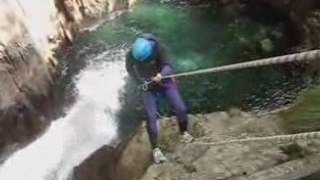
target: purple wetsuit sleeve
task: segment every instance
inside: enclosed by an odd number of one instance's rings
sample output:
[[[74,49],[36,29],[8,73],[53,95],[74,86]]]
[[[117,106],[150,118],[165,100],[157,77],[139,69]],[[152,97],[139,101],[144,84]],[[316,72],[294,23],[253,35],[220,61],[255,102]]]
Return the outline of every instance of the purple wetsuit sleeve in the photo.
[[[172,74],[172,68],[168,65],[164,65],[162,68],[161,72],[160,72],[162,76],[167,76]]]

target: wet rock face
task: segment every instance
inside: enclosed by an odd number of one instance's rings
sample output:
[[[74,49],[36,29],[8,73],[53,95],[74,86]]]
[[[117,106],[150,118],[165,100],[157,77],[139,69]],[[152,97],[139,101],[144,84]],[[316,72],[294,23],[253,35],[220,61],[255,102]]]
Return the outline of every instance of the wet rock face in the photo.
[[[260,17],[254,14],[258,12],[258,14],[262,12],[271,19],[275,18],[279,15],[286,19],[283,20],[287,29],[285,33],[288,38],[290,48],[286,49],[283,53],[291,53],[307,51],[313,49],[318,49],[320,46],[320,1],[316,0],[287,0],[283,1],[273,0],[238,0],[234,1],[224,0],[214,0],[213,2],[220,6],[222,8],[231,9],[231,11],[237,11],[245,14],[252,13],[251,17]],[[291,63],[285,67],[288,75],[293,77],[302,72],[305,72],[306,68],[308,68],[308,70],[315,78],[319,78],[319,73],[320,67],[318,61],[313,61],[306,64],[296,63]],[[262,11],[266,6],[270,6],[271,11]],[[205,3],[205,0],[201,1]]]
[[[284,1],[270,0],[262,0],[264,3],[269,4],[287,14],[293,23],[292,30],[294,30],[293,34],[292,39],[296,38],[295,41],[300,42],[294,46],[291,50],[293,52],[301,52],[306,51],[312,49],[318,49],[320,46],[320,1],[316,0],[288,0]],[[310,62],[310,71],[314,76],[315,78],[319,78],[319,73],[320,67],[318,61]],[[298,67],[295,65],[294,69],[289,70],[292,72]]]
[[[0,82],[1,86],[0,91],[0,140],[1,138],[0,152],[3,152],[8,144],[25,142],[28,138],[26,137],[31,137],[42,129],[47,123],[44,116],[46,111],[44,108],[50,104],[46,103],[49,102],[49,88],[52,82],[48,68],[44,64],[34,47],[29,42],[31,40],[26,37],[19,37],[9,44],[5,45],[2,44],[0,52]]]
[[[292,21],[294,22],[299,29],[303,35],[302,39],[303,39],[302,45],[297,49],[304,50],[314,48],[318,48],[320,44],[319,43],[320,38],[319,34],[320,30],[320,18],[319,14],[320,10],[320,2],[316,0],[297,0],[299,1],[293,0],[282,1],[270,0],[272,1],[266,0],[262,0],[266,3],[270,4],[276,8],[281,10],[287,13]]]
[[[306,177],[315,172],[319,171],[319,157],[320,141],[316,140],[308,142],[289,142],[281,143],[269,142],[235,143],[218,146],[209,146],[193,144],[188,145],[181,143],[176,122],[174,118],[166,118],[160,120],[160,132],[159,143],[168,160],[166,163],[159,165],[152,164],[150,144],[143,124],[134,134],[133,137],[129,138],[116,149],[109,149],[105,147],[99,150],[90,157],[75,169],[73,175],[73,180],[87,180],[91,179],[100,180],[134,180],[138,179],[145,180],[167,180],[180,179],[189,180],[197,179],[201,180],[214,179],[242,180],[249,179],[286,179],[288,180]],[[257,116],[237,110],[233,110],[229,112],[219,112],[207,114],[189,115],[190,125],[190,132],[201,142],[212,142],[263,136],[270,136],[284,133],[280,125],[282,119],[277,115],[271,115]],[[300,150],[296,153],[296,148]]]
[[[140,127],[133,136],[129,137],[121,142],[116,148],[106,147],[108,146],[103,147],[94,153],[89,157],[81,164],[73,170],[72,180],[92,180],[90,179],[98,180],[131,180],[142,175],[151,162],[151,147],[148,141],[148,137],[144,127]]]
[[[307,153],[303,153],[298,156],[294,156],[286,151],[283,150],[285,146],[293,147],[292,145],[270,142],[258,142],[238,144],[237,143],[219,146],[208,146],[196,144],[191,144],[187,145],[183,144],[173,138],[168,138],[175,143],[163,147],[168,158],[168,162],[161,165],[151,165],[140,179],[144,180],[157,179],[161,180],[172,179],[183,179],[188,180],[196,179],[200,180],[215,179],[232,179],[236,180],[249,179],[298,179],[318,171],[320,162],[316,158],[320,156],[316,149],[320,148],[318,141],[295,144]],[[191,131],[196,137],[201,138],[197,141],[208,142],[221,141],[242,138],[247,138],[259,136],[268,136],[278,134],[282,131],[278,124],[281,120],[277,115],[268,115],[259,117],[239,111],[235,113],[231,112],[227,113],[223,112],[214,113],[195,116],[190,116],[190,120],[192,125]],[[175,132],[169,128],[172,124],[165,122],[169,124],[162,132],[167,136]]]
[[[316,0],[288,0],[284,1],[270,0],[260,0],[267,4],[271,5],[275,8],[286,13],[290,18],[295,25],[298,31],[302,36],[302,42],[297,49],[301,51],[307,49],[318,48],[320,45],[319,41],[320,39],[319,32],[320,34],[320,15],[319,17],[320,9],[320,2]],[[242,0],[244,4],[253,0]]]
[[[72,177],[73,180],[104,180],[113,180],[114,174],[114,165],[116,157],[116,151],[112,147],[104,146],[97,151],[80,166],[74,168],[73,174]]]
[[[295,50],[302,51],[307,49],[318,48],[320,45],[320,34],[319,36],[320,28],[320,1],[314,0],[287,0],[283,1],[273,0],[262,0],[258,1],[252,0],[239,0],[235,1],[223,0],[215,0],[211,2],[214,2],[224,7],[232,7],[233,9],[242,10],[248,5],[256,3],[264,3],[265,5],[269,5],[274,6],[275,10],[280,11],[286,14],[294,24],[293,30],[295,30],[296,36],[302,36],[297,38],[302,41]],[[203,3],[205,0],[202,0]]]
[[[111,11],[128,7],[127,0],[118,1],[106,0],[65,0],[45,1],[38,4],[32,4],[27,0],[5,0],[0,2],[0,91],[0,154],[12,150],[9,145],[24,143],[28,141],[46,127],[50,122],[58,111],[55,104],[63,101],[55,92],[55,78],[59,73],[58,68],[62,62],[59,58],[64,53],[67,46],[71,45],[74,38],[82,26],[89,24]]]

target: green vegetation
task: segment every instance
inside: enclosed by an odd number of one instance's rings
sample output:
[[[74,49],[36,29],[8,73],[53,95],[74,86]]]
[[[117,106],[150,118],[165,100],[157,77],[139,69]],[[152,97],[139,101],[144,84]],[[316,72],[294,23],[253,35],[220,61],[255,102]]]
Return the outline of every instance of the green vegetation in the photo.
[[[295,133],[310,131],[316,131],[320,130],[320,89],[318,88],[306,91],[298,100],[296,105],[288,110],[282,112],[282,117],[284,118],[284,122],[283,124],[286,129],[290,132]]]

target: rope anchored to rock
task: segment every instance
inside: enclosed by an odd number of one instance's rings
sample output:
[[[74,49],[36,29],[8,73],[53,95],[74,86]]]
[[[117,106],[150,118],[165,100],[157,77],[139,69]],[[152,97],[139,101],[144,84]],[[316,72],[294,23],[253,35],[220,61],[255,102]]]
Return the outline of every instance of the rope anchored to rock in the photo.
[[[318,139],[320,138],[320,131],[315,131],[317,132],[310,132],[297,134],[283,135],[270,136],[262,137],[256,137],[243,139],[229,140],[225,141],[209,142],[204,142],[196,141],[193,143],[191,144],[200,145],[213,146],[230,144],[241,143],[261,142],[279,142],[277,143],[285,142],[301,140],[305,140]]]
[[[220,72],[234,70],[244,69],[254,67],[258,67],[271,65],[287,63],[293,62],[297,62],[313,60],[320,59],[320,50],[311,50],[313,51],[309,51],[287,55],[279,56],[275,57],[256,60],[248,62],[237,63],[223,66],[205,69],[188,72],[170,75],[168,76],[163,76],[162,79],[181,77],[186,76],[190,76],[204,74]],[[146,81],[145,83],[140,86],[145,90],[147,86],[153,82],[151,81]]]

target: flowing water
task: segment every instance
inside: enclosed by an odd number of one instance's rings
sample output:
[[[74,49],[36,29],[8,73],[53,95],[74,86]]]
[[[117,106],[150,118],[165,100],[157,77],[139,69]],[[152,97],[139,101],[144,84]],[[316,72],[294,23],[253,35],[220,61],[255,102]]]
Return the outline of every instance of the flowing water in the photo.
[[[140,99],[139,91],[134,83],[130,81],[125,70],[124,63],[125,54],[134,36],[141,32],[151,32],[157,35],[161,41],[166,44],[171,55],[172,64],[177,72],[182,72],[211,67],[281,54],[290,44],[286,35],[285,19],[279,14],[279,18],[271,21],[263,18],[258,21],[252,18],[227,11],[219,10],[209,6],[194,7],[183,4],[163,4],[148,2],[139,5],[130,11],[125,13],[113,20],[106,22],[97,29],[83,33],[76,41],[74,46],[65,58],[66,68],[59,84],[62,88],[61,98],[65,99],[66,105],[64,111],[64,116],[53,122],[48,130],[34,142],[13,154],[0,168],[0,180],[63,180],[69,177],[73,168],[78,165],[94,151],[120,137],[129,134],[133,128],[137,126],[145,116]],[[191,113],[207,112],[221,110],[227,110],[232,107],[237,107],[247,110],[257,111],[270,110],[290,103],[295,97],[307,84],[306,80],[301,76],[294,78],[289,78],[284,65],[268,67],[200,76],[183,78],[179,79],[181,92]],[[162,105],[160,110],[161,114],[170,115],[167,106]]]
[[[44,135],[27,147],[15,153],[12,157],[8,159],[0,169],[0,179],[5,180],[34,180],[51,179],[53,180],[66,179],[74,166],[78,165],[88,156],[97,149],[106,144],[116,137],[117,132],[117,128],[115,120],[116,113],[120,106],[118,99],[118,91],[123,87],[125,82],[124,78],[126,74],[124,68],[122,57],[114,57],[107,53],[103,53],[89,58],[90,62],[74,79],[76,86],[76,99],[73,105],[67,111],[66,116],[56,120],[47,131]],[[101,61],[102,58],[107,61]],[[121,51],[117,53],[123,54]]]

